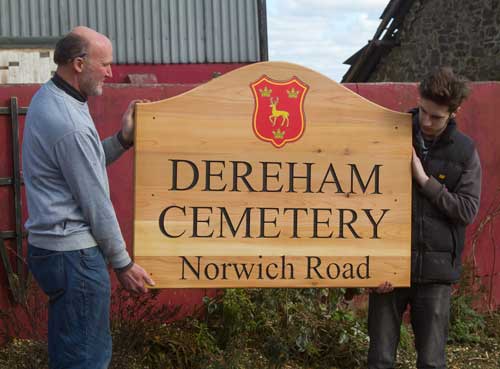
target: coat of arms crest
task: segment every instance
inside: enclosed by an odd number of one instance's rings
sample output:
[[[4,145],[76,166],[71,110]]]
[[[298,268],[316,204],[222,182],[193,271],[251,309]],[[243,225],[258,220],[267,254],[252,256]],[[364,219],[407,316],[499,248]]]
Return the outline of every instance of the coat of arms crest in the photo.
[[[265,75],[250,85],[255,99],[255,107],[253,119],[253,129],[258,138],[271,143],[278,148],[283,147],[286,143],[298,140],[302,135],[305,128],[305,118],[303,105],[305,96],[309,87],[304,83],[295,77],[285,82],[274,81]]]

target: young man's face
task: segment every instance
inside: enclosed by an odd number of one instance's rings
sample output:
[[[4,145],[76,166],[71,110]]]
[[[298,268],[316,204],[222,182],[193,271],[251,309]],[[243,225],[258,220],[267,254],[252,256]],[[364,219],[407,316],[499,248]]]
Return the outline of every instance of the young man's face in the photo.
[[[450,113],[447,105],[440,105],[430,100],[421,97],[419,104],[419,123],[421,131],[424,137],[428,139],[436,139],[446,128],[450,119],[454,116],[454,113]]]

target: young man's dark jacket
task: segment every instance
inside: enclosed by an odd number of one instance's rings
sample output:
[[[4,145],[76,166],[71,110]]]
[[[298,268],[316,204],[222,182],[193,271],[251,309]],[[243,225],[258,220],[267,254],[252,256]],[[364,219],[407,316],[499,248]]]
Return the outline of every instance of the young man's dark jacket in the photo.
[[[413,184],[412,209],[412,264],[411,275],[412,283],[453,283],[459,279],[461,268],[461,257],[464,245],[465,233],[465,227],[472,222],[477,213],[479,207],[481,183],[481,169],[479,157],[473,141],[458,130],[456,122],[451,118],[445,130],[434,142],[425,144],[429,151],[424,150],[424,141],[420,131],[418,120],[418,108],[411,111],[413,115],[413,145],[430,180],[421,188],[414,180]]]

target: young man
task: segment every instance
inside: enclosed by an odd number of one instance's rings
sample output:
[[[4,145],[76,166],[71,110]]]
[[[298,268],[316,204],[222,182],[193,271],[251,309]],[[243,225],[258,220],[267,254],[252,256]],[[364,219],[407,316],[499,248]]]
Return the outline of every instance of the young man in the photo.
[[[27,114],[23,145],[23,168],[29,215],[26,225],[29,234],[28,264],[33,275],[49,299],[48,338],[50,369],[107,368],[111,358],[111,340],[109,322],[110,294],[110,280],[105,260],[113,267],[120,282],[127,290],[146,293],[145,283],[153,286],[153,282],[143,268],[132,262],[125,245],[110,198],[106,166],[115,160],[132,145],[134,124],[133,112],[136,101],[131,102],[122,119],[122,128],[117,134],[101,142],[88,109],[87,97],[101,95],[104,79],[111,76],[112,46],[108,38],[86,27],[77,27],[57,43],[54,58],[58,66],[55,76],[34,95]]]
[[[459,280],[466,225],[472,222],[478,211],[481,185],[481,170],[479,156],[472,140],[458,130],[455,116],[469,92],[467,85],[448,68],[438,68],[429,74],[419,86],[420,98],[418,108],[411,111],[413,115],[413,147],[412,170],[413,175],[412,222],[411,287],[394,289],[389,282],[383,284],[370,294],[368,326],[370,341],[367,366],[371,369],[394,368],[402,318],[407,305],[411,305],[411,322],[415,336],[415,345],[417,353],[417,368],[446,368],[445,349],[448,333],[451,285]]]

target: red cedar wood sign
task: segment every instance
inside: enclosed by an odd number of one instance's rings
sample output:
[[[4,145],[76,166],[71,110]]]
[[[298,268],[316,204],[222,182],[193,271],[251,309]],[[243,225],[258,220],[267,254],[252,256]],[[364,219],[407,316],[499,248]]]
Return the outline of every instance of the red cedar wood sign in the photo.
[[[136,114],[134,252],[136,261],[150,272],[158,288],[213,287],[375,287],[387,279],[397,286],[408,286],[410,281],[411,197],[411,115],[389,110],[370,102],[315,71],[297,65],[278,62],[263,62],[244,67],[213,80],[186,93],[166,100],[138,105]]]

